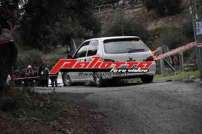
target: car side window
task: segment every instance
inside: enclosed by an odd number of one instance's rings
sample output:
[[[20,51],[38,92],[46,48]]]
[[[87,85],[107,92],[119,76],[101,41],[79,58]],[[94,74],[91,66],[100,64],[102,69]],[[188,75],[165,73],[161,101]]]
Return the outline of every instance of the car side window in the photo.
[[[77,52],[74,57],[77,58],[79,58],[86,57],[87,51],[87,46],[89,43],[90,42],[85,42],[82,46]]]
[[[93,40],[93,42],[92,40],[88,46],[88,50],[87,57],[94,56],[97,54],[99,42],[97,40]]]

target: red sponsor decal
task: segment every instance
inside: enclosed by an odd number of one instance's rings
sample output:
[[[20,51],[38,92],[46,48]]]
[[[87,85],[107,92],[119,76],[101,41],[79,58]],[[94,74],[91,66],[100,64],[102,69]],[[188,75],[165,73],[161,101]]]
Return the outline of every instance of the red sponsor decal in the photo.
[[[150,68],[152,64],[152,61],[136,62],[133,61],[129,62],[119,62],[105,61],[98,57],[93,57],[91,61],[90,62],[84,61],[79,61],[76,59],[60,59],[52,69],[51,68],[50,75],[54,75],[61,71],[68,71],[70,72],[74,70],[75,71],[92,71],[90,72],[96,71],[100,71],[100,70],[108,72],[109,71],[114,70],[118,70],[124,67],[129,70],[134,68],[139,71],[144,70],[143,72],[144,72]]]

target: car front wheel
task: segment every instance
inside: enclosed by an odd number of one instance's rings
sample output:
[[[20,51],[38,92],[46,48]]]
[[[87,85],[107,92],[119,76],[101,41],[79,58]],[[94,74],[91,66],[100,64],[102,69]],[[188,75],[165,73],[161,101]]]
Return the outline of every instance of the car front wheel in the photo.
[[[72,82],[70,76],[66,73],[64,73],[63,76],[63,82],[64,86],[71,86],[72,84]]]

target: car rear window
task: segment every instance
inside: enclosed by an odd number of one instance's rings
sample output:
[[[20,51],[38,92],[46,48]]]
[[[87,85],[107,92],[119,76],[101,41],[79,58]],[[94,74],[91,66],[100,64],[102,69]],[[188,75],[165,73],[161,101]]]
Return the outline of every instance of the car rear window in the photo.
[[[132,39],[115,39],[105,40],[104,43],[104,47],[105,53],[110,54],[128,53],[133,53],[142,52],[149,51],[149,49],[140,39],[134,38]]]

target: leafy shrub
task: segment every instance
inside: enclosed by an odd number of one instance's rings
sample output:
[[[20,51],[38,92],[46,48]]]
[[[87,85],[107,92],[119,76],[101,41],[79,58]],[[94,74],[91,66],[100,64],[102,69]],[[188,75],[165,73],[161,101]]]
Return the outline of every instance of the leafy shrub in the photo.
[[[30,119],[35,119],[43,121],[52,121],[58,118],[61,114],[67,104],[65,104],[64,100],[58,99],[58,97],[54,95],[49,94],[47,95],[42,95],[34,92],[30,89],[28,88],[24,88],[21,90],[12,90],[13,93],[14,91],[14,95],[12,97],[14,101],[15,99],[15,108],[10,112],[13,117],[19,119],[17,118]]]
[[[162,16],[173,15],[179,13],[181,11],[182,11],[181,5],[182,1],[183,0],[145,0],[144,3],[147,9],[149,10],[154,9],[152,10],[156,11],[156,13]]]
[[[51,66],[55,64],[60,58],[66,58],[67,52],[65,47],[60,47],[62,48],[57,48],[53,51],[52,51],[44,56],[45,58]]]
[[[186,39],[185,35],[184,35],[182,30],[180,28],[170,27],[165,27],[161,29],[160,34],[160,41],[161,45],[166,45],[171,49],[178,47],[183,44],[186,40]]]
[[[194,39],[194,33],[192,19],[190,19],[192,18],[188,19],[188,21],[183,24],[182,28],[184,33],[187,38],[188,41],[193,41]]]
[[[17,61],[17,65],[19,68],[23,68],[30,64],[31,65],[38,65],[42,63],[42,54],[39,50],[33,49],[34,50],[29,50],[22,53],[19,53],[18,59]]]

